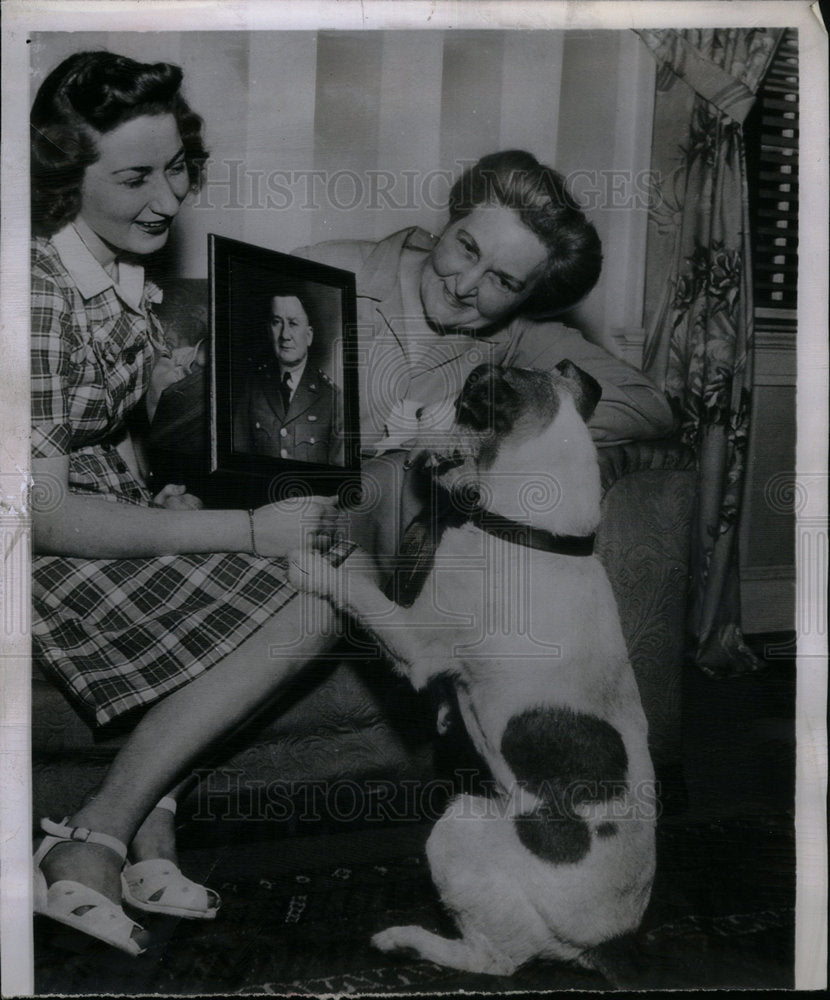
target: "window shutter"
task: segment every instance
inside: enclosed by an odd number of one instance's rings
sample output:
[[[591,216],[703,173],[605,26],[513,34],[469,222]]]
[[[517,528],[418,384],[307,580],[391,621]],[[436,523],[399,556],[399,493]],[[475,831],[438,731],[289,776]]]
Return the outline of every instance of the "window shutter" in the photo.
[[[783,319],[785,314],[794,313],[797,301],[798,191],[798,38],[796,29],[787,29],[760,88],[745,131],[754,243],[754,288],[756,316]]]

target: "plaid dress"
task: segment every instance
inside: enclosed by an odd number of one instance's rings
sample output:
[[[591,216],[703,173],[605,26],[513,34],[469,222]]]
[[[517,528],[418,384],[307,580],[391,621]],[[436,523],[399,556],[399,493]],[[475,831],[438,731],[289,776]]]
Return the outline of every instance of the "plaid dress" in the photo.
[[[218,553],[145,558],[89,559],[36,555],[33,561],[33,654],[36,665],[60,687],[86,721],[100,726],[131,710],[151,704],[200,675],[244,642],[295,593],[286,582],[283,563],[240,553]],[[124,435],[125,416],[143,400],[155,357],[169,352],[150,304],[161,296],[138,267],[120,264],[117,284],[95,260],[71,225],[48,240],[33,240],[31,277],[32,339],[32,457],[41,458],[70,455],[69,491],[123,503],[151,506],[152,496],[115,447]]]

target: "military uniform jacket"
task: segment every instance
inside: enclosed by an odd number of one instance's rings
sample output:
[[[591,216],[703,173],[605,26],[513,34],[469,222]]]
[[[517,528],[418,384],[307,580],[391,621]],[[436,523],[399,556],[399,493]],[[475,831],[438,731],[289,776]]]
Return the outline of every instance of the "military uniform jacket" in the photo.
[[[245,387],[234,415],[233,441],[235,451],[314,463],[343,465],[344,456],[340,393],[327,374],[320,369],[306,366],[286,412],[281,398],[279,369],[275,360],[268,360],[255,369]]]

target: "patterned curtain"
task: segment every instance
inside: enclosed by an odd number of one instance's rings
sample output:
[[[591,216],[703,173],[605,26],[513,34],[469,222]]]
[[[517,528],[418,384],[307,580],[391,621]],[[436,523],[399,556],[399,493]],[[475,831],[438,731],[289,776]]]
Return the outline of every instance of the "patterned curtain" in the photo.
[[[752,375],[753,308],[749,218],[742,124],[784,31],[760,29],[697,29],[693,30],[650,30],[637,32],[658,62],[657,92],[677,86],[691,88],[690,111],[678,165],[660,184],[654,200],[654,220],[669,240],[661,284],[664,292],[648,329],[644,351],[644,368],[666,391],[678,415],[684,439],[695,449],[698,473],[698,507],[692,547],[693,592],[690,620],[690,642],[696,664],[708,675],[722,677],[757,669],[758,662],[743,640],[740,624],[737,538],[748,437]]]

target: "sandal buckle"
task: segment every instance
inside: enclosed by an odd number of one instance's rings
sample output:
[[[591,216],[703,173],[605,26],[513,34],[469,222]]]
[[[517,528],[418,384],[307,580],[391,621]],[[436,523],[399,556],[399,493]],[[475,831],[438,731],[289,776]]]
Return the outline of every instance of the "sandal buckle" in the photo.
[[[71,835],[71,840],[75,841],[86,842],[90,837],[92,832],[91,829],[78,827],[73,829]]]

